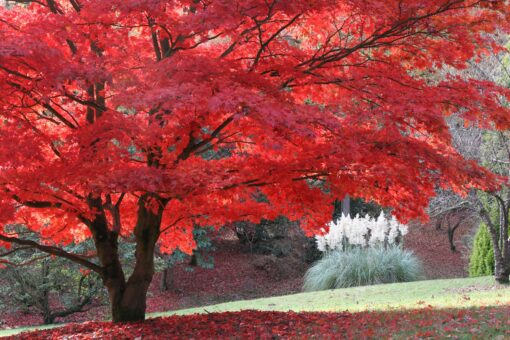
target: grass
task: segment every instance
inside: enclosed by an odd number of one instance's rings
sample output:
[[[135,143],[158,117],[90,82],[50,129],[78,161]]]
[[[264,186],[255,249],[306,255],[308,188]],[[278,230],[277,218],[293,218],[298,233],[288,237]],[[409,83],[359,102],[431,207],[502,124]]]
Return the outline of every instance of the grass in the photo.
[[[416,256],[411,252],[396,246],[386,248],[382,247],[376,247],[362,248],[356,247],[343,251],[336,250],[328,252],[307,271],[304,277],[304,291],[319,291],[331,289],[354,287],[387,283],[408,282],[417,281],[424,278],[422,265]]]
[[[152,313],[151,317],[192,314],[196,313],[213,312],[236,311],[249,309],[271,311],[306,311],[311,312],[320,311],[333,312],[348,311],[352,312],[371,311],[385,311],[399,309],[414,309],[427,306],[440,309],[449,308],[464,308],[510,304],[510,286],[497,286],[493,277],[483,277],[479,278],[469,278],[417,281],[416,282],[387,284],[304,293],[251,300],[236,301],[209,306],[161,313]]]
[[[491,277],[471,278],[432,280],[403,283],[387,284],[305,293],[251,300],[245,300],[219,304],[210,306],[159,313],[152,313],[147,316],[151,318],[165,316],[245,310],[284,311],[334,312],[347,311],[353,312],[370,311],[385,311],[415,309],[424,307],[437,309],[456,308],[471,308],[475,307],[506,305],[510,304],[510,286],[497,286],[492,276]],[[41,326],[12,329],[0,331],[0,337],[19,333],[25,331],[49,328]],[[52,327],[58,327],[63,325],[53,325]]]

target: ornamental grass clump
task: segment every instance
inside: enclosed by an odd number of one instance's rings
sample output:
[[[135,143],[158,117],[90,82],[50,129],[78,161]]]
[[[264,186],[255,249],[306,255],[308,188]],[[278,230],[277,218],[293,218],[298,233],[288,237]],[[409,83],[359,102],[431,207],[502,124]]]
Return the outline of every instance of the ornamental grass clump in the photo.
[[[352,247],[345,251],[336,250],[328,252],[322,259],[317,262],[309,269],[305,275],[303,289],[305,291],[313,291],[379,284],[388,283],[417,281],[423,277],[423,270],[420,262],[412,252],[405,250],[398,246],[393,245],[385,248],[379,246],[366,248]]]
[[[408,227],[398,222],[395,218],[387,219],[381,214],[378,218],[372,219],[365,217],[343,217],[338,221],[329,223],[330,230],[327,234],[316,237],[318,247],[323,253],[323,257],[310,268],[305,275],[303,290],[312,291],[388,283],[416,281],[424,277],[421,263],[413,253],[402,248],[403,236],[407,234]]]

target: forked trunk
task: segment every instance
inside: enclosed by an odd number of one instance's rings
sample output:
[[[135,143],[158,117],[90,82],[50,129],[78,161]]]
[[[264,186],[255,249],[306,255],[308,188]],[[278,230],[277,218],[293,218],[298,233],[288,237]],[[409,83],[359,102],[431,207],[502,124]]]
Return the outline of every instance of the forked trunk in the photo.
[[[145,319],[146,303],[146,297],[154,272],[154,267],[152,261],[152,255],[149,250],[153,247],[148,247],[148,252],[137,249],[136,256],[136,261],[135,268],[132,275],[126,282],[123,276],[109,277],[104,277],[104,283],[108,290],[109,298],[111,307],[112,319],[115,322],[120,322],[141,321]],[[143,258],[147,259],[151,258],[149,261],[144,261]]]
[[[134,231],[136,245],[135,260],[135,266],[132,274],[126,282],[119,256],[117,239],[118,234],[108,230],[105,215],[99,213],[91,226],[99,259],[105,269],[102,277],[104,284],[107,288],[110,300],[113,322],[141,321],[145,319],[146,303],[146,295],[154,274],[154,256],[156,243],[159,236],[162,213],[167,202],[153,194],[144,194],[139,198],[137,222]],[[102,207],[96,201],[91,199],[89,205]]]
[[[115,301],[116,303],[112,305],[112,316],[114,322],[137,321],[145,320],[146,302],[146,296],[154,274],[154,258],[156,243],[159,236],[162,215],[166,202],[155,195],[149,194],[141,195],[139,202],[137,221],[134,232],[136,243],[136,250],[135,254],[136,260],[135,267],[125,286],[120,299]]]

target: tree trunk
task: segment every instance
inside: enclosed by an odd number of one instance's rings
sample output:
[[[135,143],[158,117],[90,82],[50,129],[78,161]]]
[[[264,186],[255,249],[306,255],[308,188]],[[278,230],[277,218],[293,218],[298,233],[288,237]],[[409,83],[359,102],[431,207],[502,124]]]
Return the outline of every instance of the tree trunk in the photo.
[[[156,195],[150,194],[145,194],[140,197],[139,201],[137,221],[134,231],[136,246],[135,259],[136,257],[135,267],[132,274],[126,283],[112,281],[112,291],[109,290],[112,310],[112,318],[114,322],[141,321],[145,319],[146,303],[146,296],[154,274],[154,256],[156,244],[159,237],[162,214],[167,201],[160,198]]]
[[[350,209],[351,204],[349,203],[351,203],[349,195],[346,195],[342,201],[341,205],[342,207],[342,215],[348,217],[349,217],[351,213],[351,207]]]
[[[495,266],[495,278],[498,283],[502,284],[506,284],[510,283],[510,271],[508,267],[508,266],[503,263],[499,262],[497,262]]]
[[[140,252],[137,252],[137,262],[133,273],[126,283],[124,277],[114,276],[103,278],[104,283],[107,288],[111,307],[112,321],[117,322],[142,321],[145,319],[146,303],[146,295],[153,276],[154,270],[153,266],[148,265],[144,267],[140,265],[138,259]]]
[[[173,286],[170,269],[169,268],[165,268],[163,271],[161,276],[160,291],[168,291]]]
[[[498,240],[498,234],[499,230],[495,230],[493,227],[489,229],[491,235],[494,255],[495,266],[494,270],[495,280],[499,283],[509,283],[509,275],[510,273],[508,264],[506,263],[501,251]]]
[[[49,277],[50,267],[48,260],[44,260],[41,267],[42,285],[43,289],[41,293],[40,301],[43,312],[43,321],[45,325],[54,323],[54,317],[52,317],[51,309],[50,304],[50,289],[48,285],[49,281]]]
[[[504,215],[504,218],[500,218],[498,222],[499,225],[495,225],[488,214],[486,210],[482,209],[481,211],[481,215],[488,227],[492,242],[495,266],[494,271],[495,280],[501,284],[507,284],[510,280],[510,254],[508,254],[509,240],[507,239],[500,240],[501,233],[501,229],[508,229],[508,216],[505,211],[503,215],[503,203],[499,207],[500,217]],[[505,235],[508,235],[508,230]]]
[[[190,260],[189,265],[192,266],[197,266],[198,263],[196,254],[195,253],[194,251],[193,253]]]
[[[121,322],[142,321],[145,319],[147,287],[143,282],[139,282],[136,284],[126,285],[124,289],[120,287],[112,292],[109,291],[110,295],[112,319],[113,322]]]
[[[49,314],[44,314],[43,317],[43,324],[45,325],[49,325],[54,323],[55,322],[55,318],[51,313]]]
[[[118,251],[118,230],[109,230],[103,204],[100,197],[88,196],[88,205],[97,212],[94,219],[88,222],[89,228],[92,232],[97,251],[97,255],[104,269],[102,273],[102,280],[108,291],[113,322],[141,321],[145,319],[146,303],[146,295],[154,274],[154,256],[156,244],[160,233],[161,220],[164,208],[168,201],[155,194],[147,193],[138,198],[138,208],[137,221],[134,231],[136,246],[135,259],[135,266],[132,274],[126,282]]]
[[[449,244],[450,244],[450,248],[452,252],[456,252],[456,247],[454,241],[454,234],[457,229],[460,225],[461,222],[459,220],[452,228],[449,222],[448,225],[448,229],[447,229]]]

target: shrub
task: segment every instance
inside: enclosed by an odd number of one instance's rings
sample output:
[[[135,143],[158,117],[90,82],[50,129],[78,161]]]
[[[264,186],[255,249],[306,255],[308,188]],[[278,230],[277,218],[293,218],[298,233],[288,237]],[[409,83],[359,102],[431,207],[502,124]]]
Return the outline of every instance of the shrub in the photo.
[[[422,265],[412,252],[404,250],[397,246],[391,246],[386,248],[378,246],[366,248],[356,247],[351,247],[343,251],[336,250],[325,253],[324,257],[313,265],[305,274],[303,290],[308,291],[314,291],[377,284],[385,283],[404,282],[419,280],[423,277]]]
[[[473,242],[473,246],[470,258],[469,269],[469,276],[473,277],[493,275],[495,266],[494,255],[491,238],[486,225],[485,224],[481,224],[476,234]]]
[[[43,319],[44,324],[53,324],[57,318],[62,318],[75,313],[83,312],[93,304],[100,304],[106,301],[105,293],[99,277],[96,273],[81,269],[78,265],[58,257],[51,259],[47,255],[42,255],[33,249],[20,247],[18,251],[11,253],[7,256],[8,262],[0,275],[0,280],[3,284],[0,290],[0,299],[4,309],[15,308],[21,312],[39,314]],[[84,248],[85,244],[67,246],[63,249],[69,252]]]

